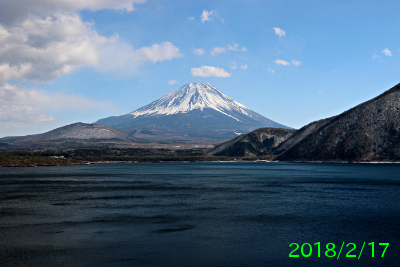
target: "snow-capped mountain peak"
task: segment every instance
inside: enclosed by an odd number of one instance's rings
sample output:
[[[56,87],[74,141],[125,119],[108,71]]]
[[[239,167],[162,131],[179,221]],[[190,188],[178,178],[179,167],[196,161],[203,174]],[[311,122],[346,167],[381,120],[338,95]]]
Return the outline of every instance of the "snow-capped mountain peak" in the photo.
[[[158,115],[170,115],[180,113],[186,113],[192,110],[199,109],[201,111],[206,108],[213,109],[227,116],[239,121],[238,117],[231,115],[232,111],[237,112],[252,117],[253,113],[250,109],[243,105],[217,89],[209,83],[189,83],[177,89],[141,108],[130,113],[135,118],[139,116]]]
[[[286,126],[275,122],[251,110],[217,89],[208,83],[190,83],[173,91],[145,106],[125,115],[110,117],[98,120],[95,124],[101,124],[110,126],[125,133],[138,140],[154,142],[169,142],[174,143],[187,142],[218,143],[222,140],[227,140],[236,136],[240,133],[245,133],[263,127],[289,128]]]

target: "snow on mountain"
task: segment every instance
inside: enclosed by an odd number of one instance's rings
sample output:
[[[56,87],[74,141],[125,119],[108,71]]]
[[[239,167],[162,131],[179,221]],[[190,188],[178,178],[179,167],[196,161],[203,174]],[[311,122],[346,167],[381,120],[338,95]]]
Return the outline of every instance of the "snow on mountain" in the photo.
[[[204,108],[209,108],[217,111],[238,121],[240,119],[230,114],[232,111],[236,111],[245,115],[252,117],[258,115],[245,106],[220,91],[208,83],[190,83],[171,92],[159,99],[137,110],[130,113],[135,118],[139,116],[160,114],[169,115],[180,113],[186,113],[192,110],[199,109],[203,111]]]
[[[246,133],[261,127],[288,128],[287,126],[277,123],[251,110],[214,87],[208,83],[190,83],[171,92],[157,100],[130,113],[123,115],[110,117],[98,120],[95,124],[101,124],[110,126],[138,140],[153,142],[173,142],[177,143],[188,142],[218,143],[224,140],[230,139],[241,133]]]

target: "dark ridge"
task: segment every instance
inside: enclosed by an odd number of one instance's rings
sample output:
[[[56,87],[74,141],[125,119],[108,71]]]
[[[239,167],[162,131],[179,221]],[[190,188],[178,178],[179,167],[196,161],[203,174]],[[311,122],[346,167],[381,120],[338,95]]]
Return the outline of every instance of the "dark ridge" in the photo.
[[[329,161],[400,161],[400,104],[399,100],[400,96],[400,83],[374,98],[358,105],[344,112],[337,116],[327,119],[326,122],[289,148],[283,151],[283,153],[277,157],[278,160],[289,161],[314,161],[318,160]]]
[[[279,144],[291,136],[297,130],[287,129],[265,127],[267,128],[263,128],[257,129],[247,134],[241,135],[232,140],[223,143],[217,146],[206,154],[210,155],[219,156],[242,157],[253,157],[270,154]]]

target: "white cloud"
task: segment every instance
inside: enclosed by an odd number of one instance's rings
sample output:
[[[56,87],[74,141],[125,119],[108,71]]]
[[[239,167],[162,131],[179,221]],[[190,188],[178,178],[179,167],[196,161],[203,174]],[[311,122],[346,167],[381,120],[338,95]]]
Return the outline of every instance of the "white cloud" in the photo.
[[[215,67],[211,66],[202,66],[198,68],[191,68],[191,73],[193,77],[220,77],[224,78],[229,77],[232,75],[226,71],[222,68]]]
[[[298,66],[302,65],[302,62],[296,60],[292,60],[292,62],[291,62],[294,66]]]
[[[92,10],[110,9],[119,10],[134,11],[134,4],[146,3],[146,0],[84,0],[86,1],[78,0],[56,0],[58,1],[52,0],[30,0],[30,2],[48,5],[53,6],[56,8],[67,8],[77,10],[87,9]]]
[[[278,59],[274,61],[277,65],[282,65],[286,66],[290,65],[290,63],[284,60],[282,60]]]
[[[277,27],[272,28],[274,29],[276,35],[280,36],[278,37],[286,36],[286,31],[283,30]]]
[[[102,36],[96,31],[94,22],[84,22],[78,12],[85,9],[92,10],[110,9],[130,12],[134,10],[134,5],[146,2],[145,0],[0,0],[0,130],[25,127],[29,124],[55,123],[61,110],[68,114],[78,111],[95,111],[107,109],[115,111],[110,104],[97,102],[83,97],[64,94],[53,94],[40,90],[11,85],[10,80],[22,80],[44,82],[56,79],[75,70],[80,67],[89,66],[102,71],[110,71],[132,75],[139,66],[147,62],[157,62],[173,59],[182,56],[178,48],[170,42],[163,42],[140,48],[135,48],[127,42],[122,42],[117,34],[110,36]]]
[[[10,85],[10,80],[22,80],[44,82],[56,79],[75,70],[80,67],[89,66],[102,71],[110,71],[132,75],[140,64],[168,60],[182,56],[178,48],[169,42],[151,44],[147,47],[135,48],[128,43],[121,41],[117,34],[110,36],[102,36],[95,29],[94,22],[84,22],[77,11],[85,9],[94,10],[111,9],[129,12],[134,11],[134,5],[146,2],[145,0],[0,0],[0,130],[25,127],[37,123],[54,123],[58,120],[52,112],[56,113],[62,110],[69,114],[75,111],[92,110],[100,110],[109,109],[115,111],[110,104],[97,102],[80,96],[73,96],[65,94],[53,94],[35,89],[27,89],[20,86]]]
[[[113,109],[110,104],[102,102],[98,102],[79,96],[71,96],[63,94],[50,94],[40,90],[36,89],[27,89],[21,86],[17,85],[12,85],[8,83],[4,83],[4,84],[0,86],[0,106],[11,105],[23,106],[26,105],[33,105],[52,109],[57,110],[64,110],[73,109],[75,110],[100,109],[104,108],[109,109]]]
[[[102,102],[98,102],[79,96],[74,96],[62,94],[49,94],[43,91],[35,89],[27,89],[21,86],[5,83],[0,86],[0,128],[5,129],[9,129],[15,127],[20,128],[24,128],[32,124],[55,123],[59,120],[49,114],[49,111],[66,111],[77,110],[86,112],[89,110],[102,110],[106,109],[116,111],[110,104]]]
[[[211,51],[211,55],[215,56],[216,55],[222,53],[226,53],[226,48],[222,47],[216,47]]]
[[[86,1],[78,0],[17,0],[2,0],[2,6],[6,7],[12,10],[22,6],[30,13],[34,12],[36,13],[43,12],[47,10],[61,10],[72,11],[88,9],[93,11],[105,9],[121,10],[130,12],[135,10],[134,4],[141,4],[146,2],[148,0],[84,0]]]
[[[291,64],[297,67],[298,66],[302,65],[302,62],[296,60],[292,60],[291,63],[287,61],[279,59],[277,59],[273,62],[276,63],[278,65],[282,65],[287,66],[291,65]]]
[[[232,44],[228,44],[227,46],[227,50],[235,51],[239,51],[238,45],[239,47],[239,45],[233,42]]]
[[[392,56],[392,52],[387,48],[384,49],[380,52],[382,53],[386,56]]]
[[[144,47],[136,51],[135,54],[139,57],[137,58],[142,58],[146,61],[149,60],[153,62],[168,60],[182,56],[183,55],[179,53],[179,49],[170,42],[163,42],[165,43],[158,44],[154,44],[150,47]]]
[[[84,0],[86,1],[78,0],[2,0],[0,3],[0,24],[7,25],[11,25],[16,22],[23,20],[32,16],[46,17],[54,14],[58,12],[66,12],[70,14],[80,10],[88,9],[94,11],[104,9],[110,9],[130,12],[135,10],[134,4],[146,3],[146,0]]]
[[[116,43],[112,43],[105,45],[99,49],[101,54],[100,63],[96,66],[100,71],[107,72],[112,72],[118,75],[127,76],[131,76],[135,74],[140,65],[148,61],[155,63],[159,61],[170,60],[182,56],[179,51],[179,49],[170,42],[166,42],[159,44],[154,44],[150,47],[146,47],[136,50],[128,43],[122,42],[118,42]]]
[[[268,72],[272,73],[270,74],[275,74],[275,70],[271,69],[268,69]]]
[[[53,16],[45,17],[30,17],[8,28],[0,27],[1,36],[0,57],[0,82],[11,80],[18,80],[49,81],[71,72],[79,67],[89,66],[108,71],[118,71],[122,68],[133,70],[139,65],[147,61],[155,62],[172,59],[181,56],[179,49],[170,42],[166,42],[135,50],[130,44],[121,42],[118,35],[107,37],[102,36],[92,29],[93,24],[83,22],[78,14],[57,13]]]
[[[188,21],[194,21],[194,17],[190,17],[189,16]]]
[[[203,12],[200,17],[201,18],[201,22],[204,23],[206,21],[212,21],[214,16],[215,18],[217,15],[217,13],[214,9],[213,11],[209,11],[203,10]]]
[[[239,67],[236,62],[232,61],[230,65],[229,66],[231,69],[236,70],[239,68]],[[246,65],[245,63],[241,65],[240,68],[244,70],[248,69],[247,63]]]
[[[0,83],[10,80],[27,80],[43,82],[56,79],[65,74],[69,73],[82,66],[90,66],[105,71],[119,72],[124,68],[126,73],[132,74],[139,65],[147,61],[156,62],[172,59],[181,56],[178,48],[169,42],[165,42],[138,49],[133,48],[130,44],[120,41],[117,34],[107,37],[98,34],[94,27],[94,22],[84,22],[75,10],[88,9],[92,10],[107,9],[112,9],[130,11],[134,10],[133,4],[145,3],[145,0],[89,0],[85,1],[71,0],[22,0],[18,1],[12,0],[2,0],[0,6]],[[14,16],[9,16],[10,11]],[[19,7],[24,4],[24,8]]]
[[[372,58],[372,59],[376,59],[381,57],[379,55],[375,53]]]
[[[119,10],[134,11],[135,9],[134,4],[141,4],[146,2],[148,0],[100,0],[102,1],[96,0],[84,0],[86,1],[76,0],[73,1],[69,0],[62,0],[58,2],[60,2],[67,3],[65,4],[71,5],[72,3],[75,4],[78,9],[88,9],[93,10],[110,9]],[[54,0],[43,0],[41,1],[50,2],[54,2]]]
[[[99,63],[99,56],[98,47],[117,40],[118,36],[105,37],[98,35],[97,32],[91,29],[92,24],[83,22],[77,14],[70,14],[58,13],[53,16],[43,18],[39,17],[30,17],[8,28],[2,27],[1,31],[5,33],[1,39],[0,54],[0,70],[1,68],[0,83],[12,79],[24,79],[38,81],[45,81],[54,79],[71,72],[77,67],[88,65],[95,66]]]
[[[226,53],[228,51],[240,51],[244,52],[247,51],[247,48],[243,46],[242,48],[239,48],[239,44],[232,42],[232,44],[229,44],[225,47],[216,47],[211,51],[211,55],[215,56],[221,53]]]
[[[238,67],[236,62],[231,62],[231,64],[229,66],[234,70],[236,70]]]
[[[28,123],[53,123],[58,120],[52,116],[48,115],[46,110],[42,108],[29,105],[13,105],[7,104],[9,105],[2,105],[0,108],[0,125],[3,127],[8,128],[10,123],[14,126],[17,124],[20,127]]]
[[[170,85],[178,84],[179,82],[176,80],[169,80],[167,83]]]
[[[4,64],[0,64],[0,83],[11,79],[22,79],[27,76],[32,70],[32,64],[28,63],[24,63],[19,65],[20,66],[10,66],[10,64],[2,63]]]
[[[205,50],[202,48],[198,48],[200,49],[195,48],[193,51],[194,54],[197,55],[201,56],[201,55],[205,54]]]

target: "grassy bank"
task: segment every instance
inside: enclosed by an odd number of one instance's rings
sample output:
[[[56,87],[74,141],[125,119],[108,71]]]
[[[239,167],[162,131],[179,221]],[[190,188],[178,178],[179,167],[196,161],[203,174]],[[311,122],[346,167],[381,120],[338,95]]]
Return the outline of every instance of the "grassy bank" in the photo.
[[[160,162],[203,162],[226,161],[253,161],[257,159],[253,158],[228,157],[224,156],[207,156],[204,149],[169,150],[167,149],[153,149],[99,148],[69,149],[56,149],[51,149],[26,150],[0,151],[0,167],[16,167],[53,166],[72,165],[93,163],[112,162],[135,162],[142,163],[149,162],[153,163]],[[266,160],[270,158],[257,158]]]
[[[0,167],[25,167],[48,166],[61,166],[70,165],[87,164],[89,162],[75,159],[53,158],[43,156],[23,155],[12,155],[8,154],[6,155],[0,155]]]

